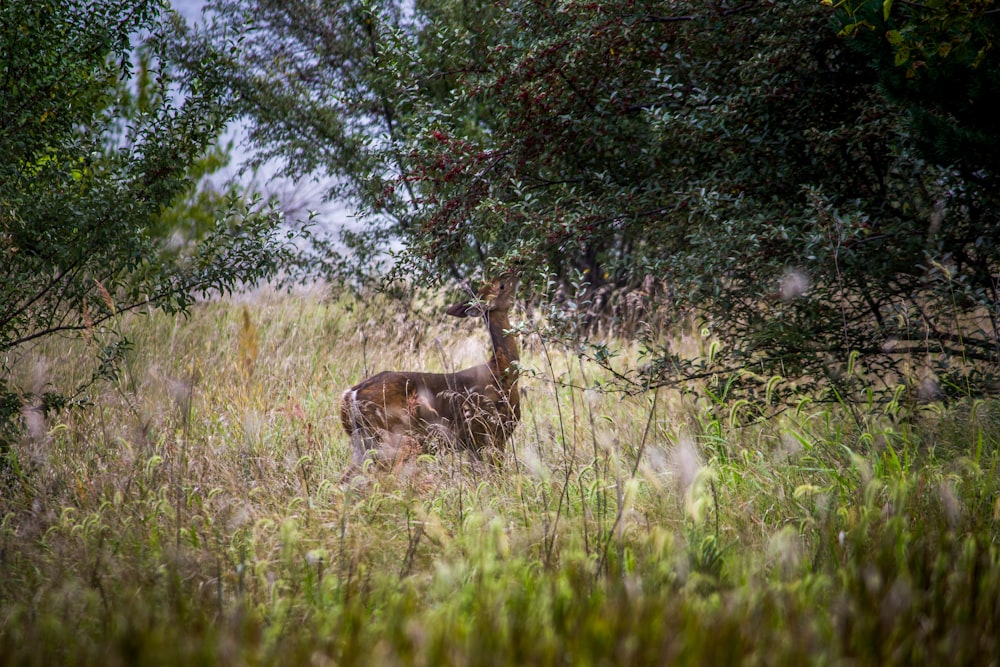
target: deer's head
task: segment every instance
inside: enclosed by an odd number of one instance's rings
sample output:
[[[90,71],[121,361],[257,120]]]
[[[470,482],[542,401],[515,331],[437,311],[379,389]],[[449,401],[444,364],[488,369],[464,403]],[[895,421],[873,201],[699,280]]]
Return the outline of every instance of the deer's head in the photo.
[[[491,312],[501,311],[506,313],[512,307],[514,298],[519,282],[519,277],[516,273],[508,272],[491,281],[484,283],[476,292],[473,300],[453,305],[446,310],[448,314],[457,317],[479,317]]]

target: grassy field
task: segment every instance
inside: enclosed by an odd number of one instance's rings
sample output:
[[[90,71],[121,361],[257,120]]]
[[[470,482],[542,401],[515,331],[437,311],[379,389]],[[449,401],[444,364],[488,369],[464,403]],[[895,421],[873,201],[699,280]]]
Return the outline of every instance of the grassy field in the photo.
[[[668,391],[627,398],[584,389],[602,377],[567,350],[530,335],[522,337],[524,416],[501,468],[485,467],[455,453],[421,457],[353,488],[339,481],[350,454],[338,417],[339,394],[358,379],[383,368],[448,370],[483,361],[487,345],[482,323],[444,321],[427,301],[410,308],[375,296],[362,302],[315,292],[286,296],[267,294],[198,306],[187,321],[158,315],[119,322],[136,344],[116,382],[95,387],[89,407],[44,418],[29,409],[26,434],[7,454],[0,491],[0,664],[328,665],[906,664],[997,665],[1000,650],[1000,405],[977,402],[905,412],[809,403],[758,423]],[[38,391],[84,381],[91,371],[81,360],[103,341],[97,332],[83,344],[49,344],[18,361],[15,381]]]

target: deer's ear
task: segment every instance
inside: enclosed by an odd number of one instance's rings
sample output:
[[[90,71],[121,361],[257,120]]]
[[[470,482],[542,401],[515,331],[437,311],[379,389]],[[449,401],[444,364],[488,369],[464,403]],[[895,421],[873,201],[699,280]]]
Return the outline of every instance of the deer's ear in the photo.
[[[467,303],[461,303],[455,304],[446,309],[446,313],[451,316],[463,318],[466,317],[470,317],[476,314],[475,309]]]

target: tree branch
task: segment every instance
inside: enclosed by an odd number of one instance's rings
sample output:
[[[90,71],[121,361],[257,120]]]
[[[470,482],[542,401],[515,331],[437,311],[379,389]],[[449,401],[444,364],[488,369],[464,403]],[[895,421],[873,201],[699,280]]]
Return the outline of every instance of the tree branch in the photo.
[[[665,23],[686,22],[700,20],[707,17],[707,14],[695,14],[693,15],[664,16],[650,15],[643,19],[643,22],[654,23]],[[727,17],[753,8],[757,3],[749,2],[731,9],[717,12],[718,16]]]

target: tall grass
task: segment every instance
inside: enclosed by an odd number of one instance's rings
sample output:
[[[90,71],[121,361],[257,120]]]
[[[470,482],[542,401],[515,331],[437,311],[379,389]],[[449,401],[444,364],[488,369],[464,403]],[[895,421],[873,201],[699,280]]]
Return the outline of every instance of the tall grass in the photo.
[[[337,417],[340,392],[365,375],[383,368],[447,370],[482,361],[487,352],[482,324],[443,322],[431,301],[410,307],[373,297],[362,302],[315,292],[201,304],[187,321],[156,315],[119,322],[135,341],[134,351],[114,384],[93,391],[90,409],[66,411],[43,421],[30,412],[26,434],[11,452],[0,501],[0,658],[3,664],[830,664],[996,664],[1000,621],[1000,429],[996,405],[982,402],[879,414],[863,405],[816,406],[804,401],[797,410],[748,423],[710,403],[668,392],[625,398],[589,389],[602,377],[563,348],[528,334],[522,339],[524,414],[502,467],[492,468],[447,451],[373,474],[362,489],[339,483],[350,453]],[[36,348],[17,368],[22,384],[68,386],[86,375],[78,348],[64,344]]]

